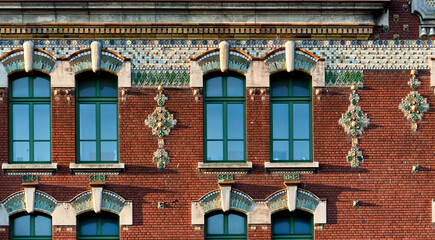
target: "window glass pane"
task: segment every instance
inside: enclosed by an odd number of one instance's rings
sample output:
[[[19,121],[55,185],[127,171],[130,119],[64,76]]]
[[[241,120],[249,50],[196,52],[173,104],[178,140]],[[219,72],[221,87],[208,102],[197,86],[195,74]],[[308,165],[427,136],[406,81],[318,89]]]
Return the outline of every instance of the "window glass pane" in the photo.
[[[244,160],[244,142],[242,141],[228,141],[228,160],[231,161],[237,161]]]
[[[222,77],[213,77],[215,78],[208,79],[206,82],[206,96],[209,97],[216,97],[223,96],[222,81]]]
[[[309,141],[294,141],[293,150],[294,151],[293,158],[295,160],[310,160],[309,143]]]
[[[101,231],[102,235],[118,235],[119,229],[118,224],[118,220],[115,218],[106,216],[101,218]]]
[[[50,87],[49,80],[41,77],[35,77],[33,81],[33,96],[36,97],[50,97]]]
[[[216,214],[218,215],[214,215],[207,218],[207,234],[224,234],[224,215],[222,214]]]
[[[37,162],[46,162],[51,160],[50,153],[50,142],[34,142],[34,161]]]
[[[96,79],[90,78],[92,79],[85,79],[78,81],[79,95],[79,97],[96,97]]]
[[[79,125],[80,131],[80,140],[95,140],[96,138],[96,104],[80,104],[80,127]]]
[[[228,219],[228,234],[245,234],[245,218],[241,216],[234,214],[229,214]]]
[[[273,141],[273,160],[290,160],[289,157],[289,141]]]
[[[101,104],[100,107],[100,114],[101,139],[108,140],[116,140],[117,138],[117,104]]]
[[[115,79],[109,78],[105,78],[107,79],[102,79],[100,82],[100,90],[101,88],[100,95],[102,97],[117,97],[117,82]]]
[[[293,135],[294,139],[309,139],[309,127],[310,123],[309,110],[309,104],[293,104]]]
[[[207,117],[207,139],[222,139],[223,137],[223,105],[221,104],[208,104],[206,105]]]
[[[272,106],[272,111],[273,115],[272,117],[273,121],[272,125],[273,131],[273,139],[288,139],[289,137],[289,105],[287,104],[282,104],[274,103]]]
[[[311,234],[311,217],[302,215],[295,215],[294,220],[294,233],[297,234]]]
[[[117,161],[117,142],[115,141],[102,141],[101,144],[101,161]]]
[[[210,161],[222,161],[223,159],[223,141],[207,141],[207,160]]]
[[[29,97],[29,79],[28,77],[24,77],[12,81],[12,97]]]
[[[87,217],[81,217],[80,220],[80,235],[97,235],[97,218],[95,217],[85,216]]]
[[[30,149],[29,148],[29,142],[14,142],[13,145],[13,161],[16,162],[29,162]]]
[[[243,90],[244,92],[243,80],[232,76],[228,76],[227,79],[227,96],[236,97],[243,97],[244,95]]]
[[[29,105],[25,104],[14,104],[13,107],[13,140],[29,140]]]
[[[289,96],[289,83],[288,79],[275,79],[271,81],[272,95],[273,97],[288,96]]]
[[[51,236],[52,234],[52,226],[51,219],[48,217],[40,215],[36,215],[38,216],[35,216],[35,236]]]
[[[94,141],[81,141],[80,144],[80,161],[96,161],[96,142]]]
[[[34,140],[50,140],[50,105],[48,104],[36,104],[33,106],[34,112]]]
[[[14,236],[30,236],[30,215],[25,215],[14,219],[14,227],[13,231]]]
[[[303,79],[298,78],[300,79],[293,79],[292,82],[293,86],[292,93],[293,96],[305,96],[309,97],[310,96],[310,92],[309,81],[305,79],[301,78]]]
[[[274,214],[273,219],[272,233],[275,234],[290,234],[290,218],[289,214],[285,214],[279,213],[278,214]]]
[[[228,114],[227,115],[227,119],[228,139],[244,139],[243,132],[244,134],[244,118],[243,120],[244,113],[243,108],[243,104],[228,104],[227,107]]]

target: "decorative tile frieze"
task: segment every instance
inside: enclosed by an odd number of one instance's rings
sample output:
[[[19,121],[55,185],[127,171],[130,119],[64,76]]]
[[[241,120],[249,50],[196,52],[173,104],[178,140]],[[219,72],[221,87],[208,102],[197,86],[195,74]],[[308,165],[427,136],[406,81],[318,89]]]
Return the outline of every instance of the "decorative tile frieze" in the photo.
[[[239,191],[235,190],[231,190],[231,196],[230,205],[231,209],[237,210],[245,213],[250,212],[255,206],[255,202],[247,195]]]
[[[272,213],[287,208],[288,205],[287,200],[287,191],[285,190],[283,190],[276,193],[271,196],[266,200],[266,204]]]
[[[69,61],[73,70],[76,74],[92,69],[91,49],[77,54],[72,56]],[[123,60],[115,54],[103,50],[101,53],[101,69],[107,71],[114,73],[118,72],[122,66]]]
[[[23,211],[27,210],[26,209],[25,195],[24,192],[20,192],[18,193],[13,195],[7,198],[3,203],[4,206],[9,215],[11,215],[17,212]]]
[[[157,85],[161,85],[165,87],[189,87],[190,78],[189,69],[157,69],[159,70],[153,69],[134,69],[131,73],[131,79],[133,87],[148,87]]]
[[[422,119],[424,114],[429,108],[429,104],[427,103],[427,99],[420,95],[420,94],[417,90],[421,83],[416,77],[417,71],[412,69],[411,74],[412,77],[408,83],[412,91],[403,99],[399,106],[399,108],[404,114],[407,119],[411,121],[411,129],[416,131],[418,127],[417,122]]]
[[[89,191],[81,194],[71,201],[71,204],[77,215],[89,211],[93,209],[92,194],[92,193],[93,192]]]
[[[35,210],[49,214],[53,213],[53,212],[57,205],[57,201],[52,197],[45,193],[44,192],[36,191],[35,193],[35,197],[34,208]]]
[[[219,190],[206,194],[203,198],[202,197],[199,201],[200,204],[203,209],[204,213],[207,213],[216,210],[220,209],[222,206],[221,199],[221,195]]]
[[[325,75],[325,82],[327,87],[349,87],[353,85],[357,86],[358,87],[362,87],[363,85],[364,78],[363,71],[361,70],[347,70],[345,69],[341,70],[329,69],[331,70],[326,70]]]
[[[286,66],[285,49],[283,49],[275,52],[266,57],[265,57],[264,61],[271,74],[281,71],[285,71],[287,70]],[[317,61],[316,58],[304,52],[299,49],[295,50],[295,70],[303,71],[310,74],[314,68]]]
[[[296,199],[296,208],[307,211],[314,212],[320,202],[320,199],[312,193],[302,189],[298,189]],[[266,201],[266,204],[272,213],[288,208],[287,190],[282,190],[271,195]]]
[[[108,211],[117,214],[119,214],[122,210],[126,204],[125,200],[117,194],[111,191],[103,190],[102,193],[102,201],[101,210]],[[81,194],[72,200],[71,204],[77,215],[89,211],[93,210],[93,205],[92,192],[88,191]]]

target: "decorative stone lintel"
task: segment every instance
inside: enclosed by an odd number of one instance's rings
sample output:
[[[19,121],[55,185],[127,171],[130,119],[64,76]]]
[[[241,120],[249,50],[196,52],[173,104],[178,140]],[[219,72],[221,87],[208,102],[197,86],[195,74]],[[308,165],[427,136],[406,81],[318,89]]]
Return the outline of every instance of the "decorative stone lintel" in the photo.
[[[240,163],[207,163],[199,162],[198,165],[198,169],[203,172],[249,172],[253,167],[252,162]]]
[[[102,194],[105,183],[103,182],[91,182],[90,184],[92,193],[92,197],[93,207],[94,212],[97,213],[101,212],[102,200]]]
[[[297,181],[285,181],[284,184],[286,186],[287,194],[287,198],[288,210],[291,212],[295,210],[296,210],[297,192],[298,184],[301,182]]]
[[[33,71],[33,65],[34,47],[34,43],[31,41],[25,41],[23,44],[24,60],[25,72],[27,72],[28,73]]]
[[[26,206],[26,210],[28,213],[32,213],[34,212],[35,194],[36,188],[38,184],[36,183],[22,183],[23,189],[24,187],[25,200]]]
[[[221,72],[228,72],[229,66],[229,43],[226,41],[221,41],[223,42],[219,43],[219,48],[220,66]]]
[[[291,41],[287,41],[285,44],[285,50],[286,68],[287,72],[291,72],[294,71],[295,65],[295,52],[296,46],[295,42]]]
[[[2,170],[6,173],[13,175],[34,174],[38,175],[41,174],[41,175],[50,174],[57,170],[57,163],[45,164],[15,164],[3,163],[2,166]]]
[[[282,162],[284,163],[278,162],[265,162],[264,164],[265,169],[272,172],[273,171],[287,171],[291,170],[304,171],[316,171],[319,167],[319,162]]]
[[[101,43],[97,41],[93,41],[91,44],[91,53],[92,67],[92,71],[95,72],[99,71],[101,68],[101,55],[102,45]]]
[[[70,163],[69,167],[71,172],[77,174],[93,174],[97,173],[108,174],[119,174],[119,173],[124,171],[125,169],[125,165],[124,163],[104,164],[82,164]]]
[[[230,210],[231,194],[231,192],[232,186],[234,182],[232,181],[223,181],[218,183],[220,187],[221,200],[222,206],[222,211],[224,211],[225,212]]]

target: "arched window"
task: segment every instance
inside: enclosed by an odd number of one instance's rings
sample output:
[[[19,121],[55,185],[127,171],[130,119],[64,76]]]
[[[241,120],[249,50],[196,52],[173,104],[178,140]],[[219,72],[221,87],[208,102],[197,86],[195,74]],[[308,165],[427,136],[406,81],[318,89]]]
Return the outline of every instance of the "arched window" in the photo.
[[[226,212],[218,211],[205,216],[205,240],[212,239],[247,239],[247,223],[246,216],[235,212]]]
[[[118,162],[118,97],[117,79],[107,75],[96,75],[92,74],[79,78],[77,82],[78,87],[77,96],[77,136],[78,142],[77,147],[78,151],[77,158],[77,162],[82,163],[109,163]]]
[[[245,82],[242,77],[230,76],[219,76],[209,77],[205,82],[204,106],[205,132],[205,162],[246,162],[245,153]]]
[[[51,137],[50,108],[50,82],[48,77],[40,75],[28,76],[19,75],[11,78],[10,85],[10,147],[11,151],[10,158],[10,163],[51,163]]]
[[[314,235],[313,232],[313,215],[307,212],[299,211],[290,212],[287,210],[272,214],[272,240],[285,239],[312,240]]]
[[[284,161],[312,161],[312,130],[311,97],[312,93],[311,88],[311,81],[308,76],[301,74],[285,74],[274,75],[271,79],[271,158],[271,162]]]
[[[94,239],[119,240],[119,218],[117,215],[105,212],[100,213],[88,212],[90,213],[81,214],[78,218],[77,227],[77,233],[78,239],[82,240],[89,239]]]
[[[43,214],[18,214],[15,216],[11,217],[11,229],[10,234],[12,240],[47,240],[52,239],[52,226],[51,217]]]

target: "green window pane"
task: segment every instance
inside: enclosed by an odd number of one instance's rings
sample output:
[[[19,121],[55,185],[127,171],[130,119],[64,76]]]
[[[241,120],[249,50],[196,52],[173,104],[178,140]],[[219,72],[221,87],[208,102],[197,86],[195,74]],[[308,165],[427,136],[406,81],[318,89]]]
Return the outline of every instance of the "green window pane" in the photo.
[[[52,234],[52,227],[51,218],[42,215],[39,215],[35,216],[35,236],[51,236]]]
[[[234,214],[229,214],[228,217],[228,234],[232,234],[237,235],[245,234],[245,218],[242,216],[241,216]]]
[[[97,83],[96,79],[92,78],[88,79],[85,79],[78,81],[79,95],[79,97],[95,97],[97,96],[96,87],[96,83]]]
[[[34,128],[34,140],[50,140],[50,105],[48,104],[36,104],[33,106]]]
[[[13,227],[14,225],[13,234],[15,236],[31,236],[30,228],[31,226],[31,216],[29,215],[23,215],[25,216],[18,217],[14,219]]]
[[[24,78],[19,78],[15,80],[12,81],[12,97],[29,97],[29,78],[27,77],[22,77]]]
[[[13,136],[13,140],[29,140],[29,105],[27,104],[14,104],[13,107]]]
[[[14,142],[13,145],[13,161],[16,162],[28,162],[30,161],[29,157],[30,153],[29,142]]]
[[[228,141],[228,160],[231,161],[239,161],[244,160],[244,142],[242,141]]]
[[[272,228],[272,234],[290,234],[290,218],[289,214],[282,214],[281,212],[273,215],[272,220],[273,223]]]
[[[244,95],[244,90],[243,81],[242,79],[231,76],[228,76],[227,79],[227,96],[232,97],[243,97]]]
[[[223,159],[223,141],[207,141],[207,160],[212,161],[222,161]]]
[[[208,104],[206,105],[207,117],[207,139],[223,139],[223,104]]]
[[[100,117],[101,139],[106,140],[116,140],[117,138],[117,104],[101,104],[100,107]]]
[[[206,82],[206,96],[209,97],[218,97],[223,96],[222,79],[222,77],[213,77],[215,78],[208,79]]]
[[[35,77],[33,80],[33,96],[36,97],[50,97],[50,83],[48,79],[40,77]]]
[[[295,215],[294,218],[294,233],[297,234],[311,234],[311,217],[309,216],[304,215],[300,214],[302,215]]]
[[[224,234],[224,215],[222,214],[216,214],[218,215],[214,215],[207,218],[207,234],[213,235]]]
[[[117,141],[102,141],[101,144],[101,161],[117,161]]]
[[[244,137],[244,117],[243,104],[228,104],[227,107],[227,122],[228,128],[227,126],[228,132],[227,131],[228,139],[243,139]]]
[[[89,217],[89,216],[85,218],[80,218],[80,235],[87,236],[94,236],[98,234],[98,219],[95,217]]]
[[[79,125],[80,131],[80,140],[95,140],[96,138],[96,104],[80,104],[80,127]]]
[[[273,160],[290,160],[289,155],[289,141],[273,141]]]
[[[293,138],[296,139],[309,139],[310,120],[309,111],[309,104],[293,104]]]
[[[292,95],[295,96],[299,97],[300,96],[304,96],[309,97],[310,95],[310,82],[307,80],[303,78],[294,78],[292,81],[293,86],[292,87]]]
[[[293,155],[293,159],[296,160],[310,160],[310,150],[309,145],[310,147],[310,142],[308,141],[294,141],[293,144],[293,151],[294,151]]]
[[[274,97],[284,97],[289,96],[289,83],[288,79],[284,78],[282,79],[275,79],[272,81],[271,82],[272,94],[270,94]]]
[[[273,125],[272,123],[273,133],[273,139],[288,139],[289,137],[289,104],[285,103],[286,104],[282,104],[274,103],[272,106],[272,113],[273,113],[272,117]]]
[[[117,83],[116,79],[108,78],[107,79],[101,80],[100,83],[100,96],[103,97],[117,97]]]
[[[51,158],[50,153],[51,153],[50,146],[51,145],[49,141],[44,141],[46,142],[34,142],[34,161],[37,162],[46,162],[50,161]]]
[[[83,161],[96,161],[96,142],[94,141],[81,141],[80,144],[80,160]]]
[[[119,233],[118,221],[116,218],[102,217],[101,220],[101,235],[118,235]]]

